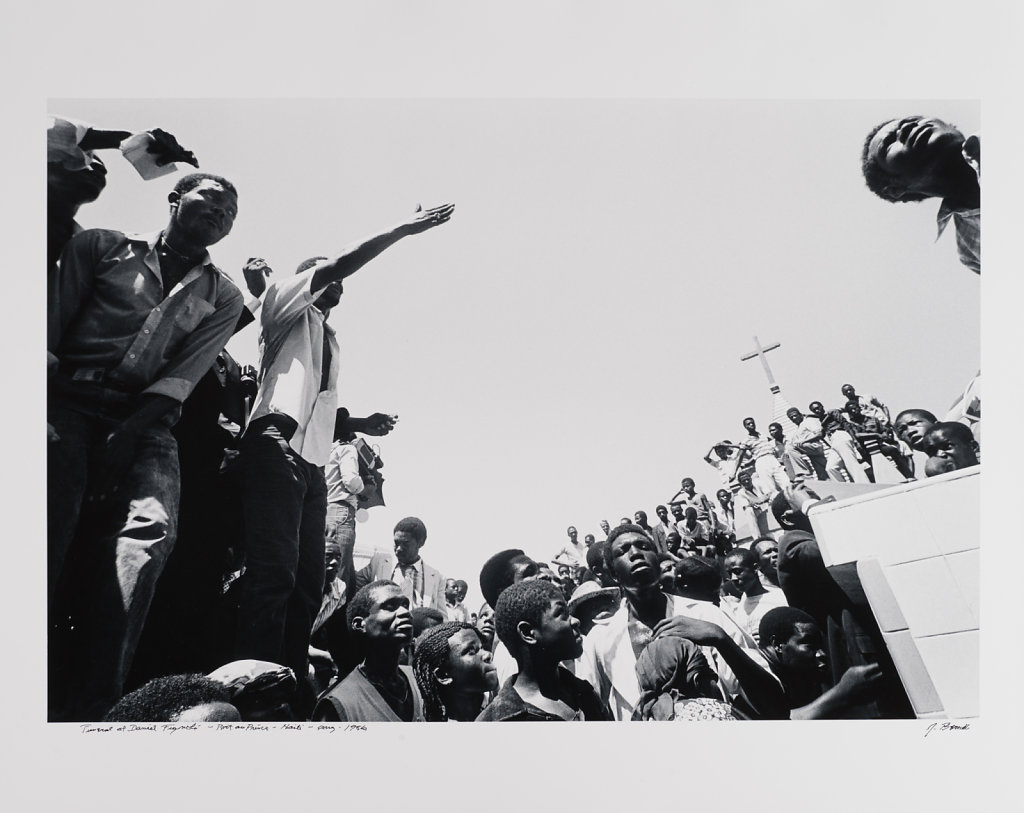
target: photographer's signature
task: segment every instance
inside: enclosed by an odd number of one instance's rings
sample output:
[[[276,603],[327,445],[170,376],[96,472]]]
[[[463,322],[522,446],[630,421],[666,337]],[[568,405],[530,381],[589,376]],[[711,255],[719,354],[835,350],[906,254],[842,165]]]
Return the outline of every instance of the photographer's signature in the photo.
[[[942,723],[933,723],[929,724],[925,731],[924,736],[926,737],[934,731],[938,732],[955,731],[965,731],[970,729],[970,723],[958,723],[944,722]]]

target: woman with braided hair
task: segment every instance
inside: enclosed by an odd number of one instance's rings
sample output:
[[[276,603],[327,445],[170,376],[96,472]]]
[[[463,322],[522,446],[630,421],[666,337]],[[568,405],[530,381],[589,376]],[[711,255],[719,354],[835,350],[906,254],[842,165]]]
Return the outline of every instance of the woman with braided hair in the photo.
[[[425,720],[429,722],[474,721],[481,711],[485,693],[498,691],[497,673],[491,663],[491,653],[482,646],[481,638],[473,626],[462,622],[447,622],[425,630],[416,641],[413,663],[413,671],[423,699]]]

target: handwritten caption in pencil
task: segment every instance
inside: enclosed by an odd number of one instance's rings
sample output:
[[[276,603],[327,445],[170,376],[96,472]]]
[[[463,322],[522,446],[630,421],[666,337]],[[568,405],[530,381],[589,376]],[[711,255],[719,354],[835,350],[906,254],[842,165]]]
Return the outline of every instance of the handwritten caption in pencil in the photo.
[[[347,724],[261,723],[231,722],[203,723],[193,722],[191,723],[129,723],[81,724],[80,728],[81,734],[99,734],[112,733],[117,734],[142,732],[172,734],[184,731],[238,731],[258,733],[265,733],[275,731],[296,731],[317,732],[331,734],[341,732],[365,732],[369,728],[363,724]]]

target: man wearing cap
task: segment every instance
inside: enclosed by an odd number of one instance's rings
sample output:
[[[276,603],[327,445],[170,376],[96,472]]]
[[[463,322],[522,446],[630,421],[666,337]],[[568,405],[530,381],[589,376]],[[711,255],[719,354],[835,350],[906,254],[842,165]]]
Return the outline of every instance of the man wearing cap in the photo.
[[[589,634],[595,625],[605,623],[617,611],[621,598],[621,593],[618,587],[601,587],[597,582],[589,581],[578,586],[574,591],[568,603],[569,612],[579,620],[581,633],[584,637]]]
[[[347,247],[333,257],[314,257],[300,263],[295,275],[270,284],[261,314],[259,390],[240,446],[246,543],[246,571],[239,602],[236,649],[239,658],[258,658],[290,666],[300,678],[305,675],[310,632],[321,601],[325,566],[324,553],[327,489],[323,467],[328,462],[338,409],[339,345],[327,320],[343,293],[342,281],[405,237],[421,233],[447,222],[454,210],[451,204],[424,211],[420,210],[394,226]],[[378,434],[384,434],[386,422],[382,422]]]

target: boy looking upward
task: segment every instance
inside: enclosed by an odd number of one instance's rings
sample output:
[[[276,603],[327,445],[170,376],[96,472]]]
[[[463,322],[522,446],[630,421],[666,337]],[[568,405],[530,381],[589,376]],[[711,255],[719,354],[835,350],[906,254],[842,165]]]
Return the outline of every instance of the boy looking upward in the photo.
[[[561,661],[577,659],[582,653],[582,638],[579,621],[570,613],[563,595],[555,585],[541,579],[512,584],[502,592],[495,608],[497,634],[516,660],[519,671],[515,678],[506,683],[492,702],[478,717],[477,721],[576,721],[611,720],[611,714],[588,683],[575,677],[559,665]]]

